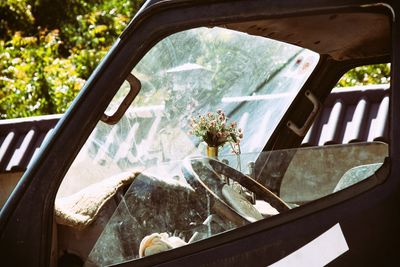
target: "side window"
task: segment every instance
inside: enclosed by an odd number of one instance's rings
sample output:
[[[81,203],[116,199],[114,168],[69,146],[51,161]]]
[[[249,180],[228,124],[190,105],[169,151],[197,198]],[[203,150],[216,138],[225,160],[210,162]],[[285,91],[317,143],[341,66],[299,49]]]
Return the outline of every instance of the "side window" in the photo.
[[[390,64],[359,66],[349,71],[341,78],[336,87],[327,98],[319,115],[302,142],[302,149],[294,156],[282,180],[280,191],[281,197],[288,202],[304,203],[341,190],[372,176],[376,170],[380,168],[388,152],[389,79],[390,75]],[[301,172],[301,178],[297,178]]]
[[[390,70],[390,64],[373,65],[361,66],[350,70],[340,79],[336,86],[326,100],[320,114],[302,142],[302,146],[320,146],[334,144],[346,144],[350,143],[380,141],[387,143],[388,139],[389,90]]]

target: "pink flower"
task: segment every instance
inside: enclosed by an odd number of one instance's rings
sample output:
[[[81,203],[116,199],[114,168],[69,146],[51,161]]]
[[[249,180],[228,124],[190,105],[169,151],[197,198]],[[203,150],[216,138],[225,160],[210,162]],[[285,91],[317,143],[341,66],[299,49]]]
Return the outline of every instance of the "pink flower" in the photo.
[[[240,148],[239,144],[241,139],[243,138],[243,134],[242,129],[237,129],[237,123],[235,122],[227,123],[227,118],[222,110],[218,109],[216,113],[208,112],[204,115],[199,115],[198,118],[192,117],[190,119],[189,125],[191,129],[188,133],[196,136],[200,138],[204,141],[211,146],[223,146],[226,142],[230,143],[236,154],[240,153]]]

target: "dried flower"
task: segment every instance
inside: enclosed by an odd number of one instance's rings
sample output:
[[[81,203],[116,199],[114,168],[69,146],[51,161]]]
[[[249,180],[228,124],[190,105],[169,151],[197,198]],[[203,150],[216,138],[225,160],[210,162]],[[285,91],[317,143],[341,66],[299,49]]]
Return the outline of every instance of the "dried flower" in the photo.
[[[199,115],[197,118],[193,117],[190,120],[190,125],[191,129],[190,133],[196,136],[201,138],[209,146],[213,147],[217,147],[222,146],[227,143],[230,143],[232,147],[234,153],[240,153],[240,146],[239,148],[240,141],[243,137],[242,129],[237,129],[237,123],[233,122],[229,124],[227,122],[227,118],[222,110],[218,109],[216,113],[210,112],[206,113],[206,115]]]

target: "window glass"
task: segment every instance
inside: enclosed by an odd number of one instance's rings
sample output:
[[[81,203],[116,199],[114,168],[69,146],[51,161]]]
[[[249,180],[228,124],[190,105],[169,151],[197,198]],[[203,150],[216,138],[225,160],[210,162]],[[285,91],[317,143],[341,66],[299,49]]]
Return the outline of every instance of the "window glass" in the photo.
[[[109,125],[99,122],[69,171],[58,193],[59,197],[69,195],[93,183],[125,170],[165,161],[182,159],[189,155],[203,154],[204,146],[196,137],[188,134],[191,117],[222,108],[230,121],[235,121],[245,134],[241,142],[241,151],[245,153],[261,151],[290,104],[316,65],[319,58],[318,54],[305,49],[277,41],[220,28],[198,28],[174,34],[163,40],[150,50],[132,71],[142,84],[141,90],[131,106],[117,125]],[[230,146],[223,146],[221,154],[231,153]],[[108,110],[115,110],[113,103],[120,103],[117,95]],[[122,86],[120,92],[130,85],[126,82]]]
[[[150,167],[137,175],[89,255],[88,264],[101,265],[114,264],[158,253],[195,242],[243,225],[288,211],[290,209],[346,188],[369,177],[381,166],[387,151],[387,144],[376,142],[333,146],[304,148],[258,153],[222,156],[216,159],[202,157],[188,158],[182,161],[165,163]],[[250,177],[262,184],[266,183],[267,174],[282,174],[274,179],[281,179],[280,198],[253,181]],[[255,165],[248,162],[257,157]]]

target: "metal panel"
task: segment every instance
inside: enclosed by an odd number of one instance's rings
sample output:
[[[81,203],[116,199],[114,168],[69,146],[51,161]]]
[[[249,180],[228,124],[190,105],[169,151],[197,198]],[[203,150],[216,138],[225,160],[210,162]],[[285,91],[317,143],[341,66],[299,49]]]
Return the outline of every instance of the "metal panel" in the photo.
[[[4,120],[0,120],[0,172],[13,171],[25,171],[32,158],[39,149],[44,141],[45,137],[49,135],[61,116],[62,115],[50,115],[48,116],[44,116],[18,119]]]
[[[302,146],[313,146],[371,141],[379,141],[388,142],[388,123],[389,101],[389,85],[374,85],[369,86],[346,88],[340,88],[334,89],[325,102],[322,110],[302,142]]]

